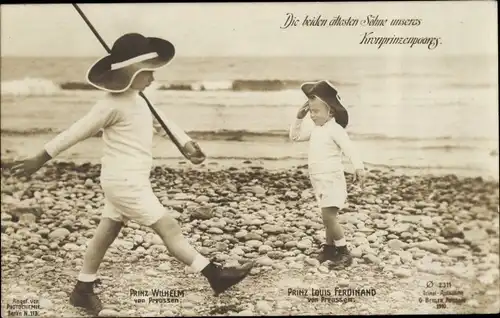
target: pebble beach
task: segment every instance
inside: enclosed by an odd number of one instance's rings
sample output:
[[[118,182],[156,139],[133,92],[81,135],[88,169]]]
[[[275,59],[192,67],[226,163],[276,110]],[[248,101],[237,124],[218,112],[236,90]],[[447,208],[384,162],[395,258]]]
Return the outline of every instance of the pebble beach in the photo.
[[[363,189],[352,183],[352,176],[347,174],[349,194],[347,206],[339,217],[355,262],[350,268],[338,271],[328,269],[328,264],[320,265],[313,257],[325,239],[321,216],[312,193],[305,165],[284,169],[273,169],[248,161],[228,167],[157,164],[152,170],[151,181],[154,192],[180,223],[187,238],[203,255],[227,266],[236,266],[251,261],[257,263],[248,278],[219,297],[214,297],[207,282],[171,257],[158,236],[150,229],[129,221],[106,255],[99,272],[101,283],[97,289],[105,306],[100,316],[284,315],[325,314],[493,313],[500,309],[499,278],[499,182],[476,177],[463,177],[455,175],[412,175],[396,174],[390,170],[370,169]],[[2,225],[2,317],[8,306],[27,298],[39,304],[38,315],[44,317],[84,317],[89,315],[69,305],[68,299],[82,262],[84,250],[99,221],[103,195],[99,182],[100,165],[93,162],[54,161],[45,166],[28,180],[11,176],[10,161],[2,159],[1,215]],[[151,291],[155,289],[177,291],[176,297],[140,297],[132,291]],[[349,295],[349,289],[371,291],[360,295]],[[308,295],[293,292],[300,289],[309,289]]]

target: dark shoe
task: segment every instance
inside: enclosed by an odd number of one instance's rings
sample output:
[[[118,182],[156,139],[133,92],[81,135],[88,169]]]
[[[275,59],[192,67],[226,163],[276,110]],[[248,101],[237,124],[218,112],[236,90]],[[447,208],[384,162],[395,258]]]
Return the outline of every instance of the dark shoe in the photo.
[[[214,291],[216,296],[224,292],[231,287],[237,284],[241,281],[248,275],[254,264],[252,263],[247,264],[239,268],[225,268],[212,262],[211,262],[202,270],[202,274],[208,279],[210,285]]]
[[[343,247],[337,247],[335,256],[332,260],[331,258],[332,263],[331,268],[334,269],[341,269],[349,266],[353,263],[352,257],[349,251],[346,246],[341,246]]]
[[[330,245],[322,244],[322,249],[316,258],[320,263],[322,263],[328,260],[329,260],[333,261],[336,255],[336,248],[334,245]]]
[[[103,308],[102,304],[100,300],[93,290],[94,285],[100,283],[100,280],[97,280],[93,282],[84,282],[78,281],[70,296],[70,304],[76,307],[81,307],[88,311],[94,315],[98,315]]]

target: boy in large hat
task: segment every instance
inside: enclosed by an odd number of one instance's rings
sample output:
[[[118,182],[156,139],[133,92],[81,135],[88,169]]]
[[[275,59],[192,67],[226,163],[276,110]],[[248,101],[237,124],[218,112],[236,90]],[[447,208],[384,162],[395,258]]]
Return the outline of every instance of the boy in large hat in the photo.
[[[240,268],[224,268],[208,260],[195,250],[184,237],[177,222],[162,205],[153,192],[149,178],[152,165],[152,149],[153,129],[161,133],[161,127],[151,113],[145,102],[138,94],[152,83],[154,71],[166,65],[174,58],[175,48],[170,42],[159,38],[145,37],[139,34],[131,33],[120,37],[114,44],[110,54],[97,61],[88,71],[87,80],[94,86],[109,93],[101,100],[82,118],[45,145],[44,149],[36,156],[16,163],[13,168],[18,175],[32,175],[45,163],[77,143],[96,134],[99,130],[103,130],[104,147],[100,180],[105,196],[105,202],[102,218],[86,251],[80,273],[70,299],[72,305],[84,308],[97,315],[103,307],[100,300],[93,290],[99,266],[107,250],[119,233],[124,223],[130,220],[152,228],[161,238],[170,253],[181,262],[205,276],[216,295],[225,291],[245,278],[253,265],[248,264]],[[195,164],[203,162],[205,157],[195,142],[181,129],[171,121],[167,121],[160,111],[156,110],[182,146],[190,161]]]
[[[322,216],[326,234],[326,241],[317,258],[321,263],[330,260],[335,268],[341,268],[352,265],[352,258],[347,248],[343,230],[337,219],[338,212],[344,207],[347,197],[347,190],[342,161],[342,153],[349,157],[355,169],[355,178],[363,180],[364,176],[364,166],[345,130],[348,123],[348,113],[342,102],[336,89],[329,81],[322,81],[305,83],[300,87],[309,100],[299,110],[295,120],[290,129],[290,138],[294,141],[309,141],[308,167],[310,179],[317,201],[322,212]],[[302,128],[303,119],[309,111],[314,125],[313,131],[305,132]]]

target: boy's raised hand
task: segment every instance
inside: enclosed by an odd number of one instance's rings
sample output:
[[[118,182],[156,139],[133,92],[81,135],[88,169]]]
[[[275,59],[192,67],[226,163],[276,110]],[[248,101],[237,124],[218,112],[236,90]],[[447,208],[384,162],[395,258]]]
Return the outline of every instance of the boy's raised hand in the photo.
[[[198,144],[194,141],[190,141],[184,146],[184,150],[190,161],[194,164],[201,164],[206,158],[204,154]]]
[[[297,114],[297,118],[299,119],[303,119],[307,114],[309,111],[309,104],[307,101],[299,110]]]

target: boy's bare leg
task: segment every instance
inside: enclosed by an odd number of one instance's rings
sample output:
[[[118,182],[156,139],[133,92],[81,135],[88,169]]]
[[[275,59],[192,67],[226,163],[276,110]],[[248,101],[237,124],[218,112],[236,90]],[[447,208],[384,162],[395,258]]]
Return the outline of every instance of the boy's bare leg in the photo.
[[[334,245],[333,230],[331,227],[331,223],[330,218],[328,215],[327,211],[324,210],[326,209],[321,209],[322,213],[323,225],[324,223],[325,229],[325,241],[326,245]]]
[[[151,227],[160,237],[171,254],[181,262],[190,267],[198,254],[198,253],[191,245],[182,234],[181,228],[176,220],[172,216],[166,215],[151,226]],[[207,260],[203,267],[209,264]]]
[[[321,263],[322,263],[328,260],[332,260],[336,252],[335,247],[335,241],[334,236],[335,226],[334,228],[335,219],[331,218],[334,217],[337,211],[336,208],[321,208],[323,223],[325,227],[325,242],[322,249],[316,259]]]
[[[343,230],[339,223],[337,219],[338,209],[337,207],[326,207],[322,209],[322,215],[326,230],[326,236],[327,244],[331,244],[333,245],[335,241],[338,241],[344,238]],[[337,244],[334,245],[338,246]]]
[[[96,315],[101,311],[103,307],[101,302],[97,295],[95,295],[93,289],[97,274],[96,274],[104,256],[109,247],[117,237],[123,225],[123,223],[112,220],[108,218],[102,218],[93,237],[90,242],[85,254],[82,268],[78,276],[77,283],[70,297],[70,302],[73,306],[82,307]]]
[[[88,246],[85,253],[82,268],[80,272],[80,276],[87,275],[95,275],[108,249],[120,232],[123,225],[123,223],[106,218],[102,218],[97,228],[95,233]],[[78,279],[81,281],[94,281],[92,280]]]
[[[225,291],[245,278],[249,273],[254,264],[250,263],[240,268],[223,268],[211,262],[195,250],[182,234],[181,228],[175,219],[166,213],[161,219],[154,223],[151,227],[161,238],[168,250],[174,257],[186,265],[190,266],[195,272],[200,272],[206,277],[215,293],[217,295]]]
[[[348,266],[352,263],[352,259],[347,248],[343,230],[338,221],[337,216],[339,209],[336,207],[326,207],[322,209],[322,215],[326,230],[327,245],[318,258],[321,261],[331,260],[335,266],[343,267]]]

